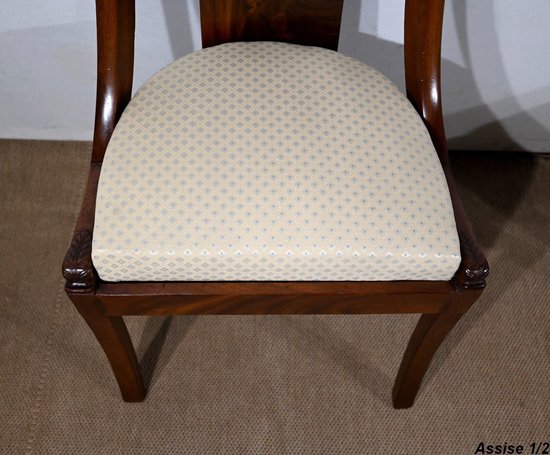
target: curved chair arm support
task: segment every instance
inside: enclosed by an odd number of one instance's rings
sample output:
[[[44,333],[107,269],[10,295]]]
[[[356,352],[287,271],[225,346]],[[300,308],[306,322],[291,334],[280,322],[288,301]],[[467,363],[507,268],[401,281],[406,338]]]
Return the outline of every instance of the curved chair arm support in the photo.
[[[430,134],[447,179],[452,200],[459,238],[462,260],[459,268],[452,280],[454,287],[458,290],[483,288],[489,271],[488,263],[479,246],[460,200],[449,163],[443,118],[441,96],[441,43],[444,7],[444,0],[407,0],[405,15],[405,71],[407,96],[423,119]]]
[[[469,221],[459,196],[449,162],[445,162],[443,166],[450,192],[457,228],[460,243],[461,261],[459,268],[452,279],[452,284],[456,290],[461,291],[468,289],[481,289],[485,287],[485,279],[489,273],[489,267],[488,262],[479,245]]]
[[[81,210],[76,225],[71,244],[67,252],[62,265],[62,271],[63,275],[66,280],[66,291],[70,294],[89,294],[94,292],[98,282],[98,277],[92,263],[92,241],[95,212],[95,204],[99,178],[101,168],[101,164],[91,164],[88,181]]]
[[[441,45],[444,0],[407,0],[405,8],[405,36],[404,40],[406,89],[408,98],[424,120],[433,142],[442,162],[446,162],[446,143],[442,111],[440,75]]]
[[[134,49],[135,14],[134,0],[96,0],[98,67],[95,126],[94,131],[92,163],[101,163],[108,143],[115,126],[131,97],[133,73]]]
[[[85,230],[75,233],[62,265],[62,271],[63,275],[66,280],[66,291],[72,293],[85,293],[92,292],[96,285],[96,274],[93,268],[91,257],[92,243],[92,236],[90,231]]]

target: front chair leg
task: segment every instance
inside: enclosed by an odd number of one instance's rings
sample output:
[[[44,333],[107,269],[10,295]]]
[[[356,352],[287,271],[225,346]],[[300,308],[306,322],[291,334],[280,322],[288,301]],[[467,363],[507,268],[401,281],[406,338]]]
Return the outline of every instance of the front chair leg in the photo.
[[[100,301],[93,296],[73,294],[68,296],[89,326],[102,347],[112,368],[124,401],[131,402],[143,401],[145,393],[136,355],[128,331],[121,316],[107,316]]]
[[[440,313],[432,314],[423,314],[420,318],[410,339],[399,369],[393,390],[393,404],[396,409],[408,408],[412,406],[425,374],[435,353],[445,338],[462,316],[479,296],[480,292],[469,292],[454,293],[450,301]]]

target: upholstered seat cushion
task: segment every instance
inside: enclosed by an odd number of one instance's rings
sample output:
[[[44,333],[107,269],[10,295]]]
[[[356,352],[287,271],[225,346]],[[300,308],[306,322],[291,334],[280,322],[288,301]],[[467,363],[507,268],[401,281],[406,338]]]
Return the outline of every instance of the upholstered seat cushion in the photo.
[[[126,108],[110,140],[100,176],[93,242],[93,262],[101,278],[107,281],[300,280],[449,280],[460,263],[459,245],[447,184],[427,130],[409,102],[387,78],[361,62],[329,50],[278,43],[229,43],[196,52],[171,63],[143,85]]]

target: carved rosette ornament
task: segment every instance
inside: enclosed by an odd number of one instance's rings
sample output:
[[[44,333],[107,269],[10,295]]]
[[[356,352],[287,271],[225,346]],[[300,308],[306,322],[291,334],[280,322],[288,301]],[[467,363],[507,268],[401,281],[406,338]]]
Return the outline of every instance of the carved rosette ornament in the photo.
[[[95,288],[96,280],[95,272],[93,268],[91,255],[92,249],[92,236],[89,231],[83,230],[74,235],[72,242],[63,262],[62,269],[62,273],[66,280],[66,287],[67,291],[78,292],[87,292],[91,291]]]
[[[460,290],[469,289],[483,289],[486,284],[485,280],[489,273],[489,267],[488,262],[475,241],[466,236],[460,235],[460,239],[462,259],[460,266],[452,280],[456,288]]]

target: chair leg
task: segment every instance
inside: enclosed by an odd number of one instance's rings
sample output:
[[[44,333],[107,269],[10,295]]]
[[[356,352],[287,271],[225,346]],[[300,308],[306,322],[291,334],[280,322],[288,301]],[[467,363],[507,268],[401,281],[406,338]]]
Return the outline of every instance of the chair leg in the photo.
[[[87,295],[69,294],[70,299],[89,326],[102,347],[113,370],[124,401],[131,402],[143,401],[145,393],[136,355],[126,326],[121,316],[107,316],[100,301],[95,297]]]
[[[481,291],[467,292],[454,293],[447,305],[440,313],[432,314],[423,314],[420,318],[410,339],[401,363],[393,389],[393,404],[396,409],[408,408],[412,406],[425,374],[435,353],[447,335],[479,296]]]

